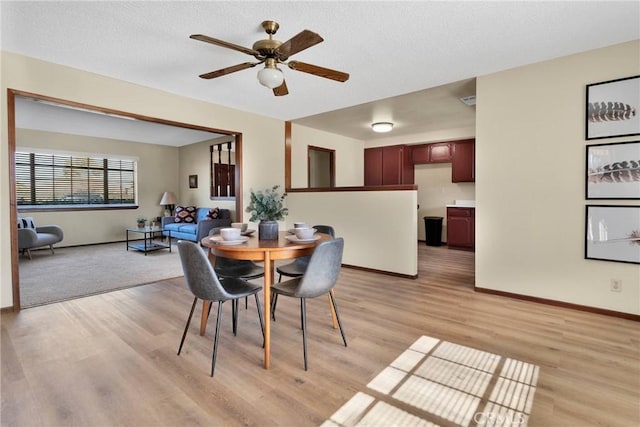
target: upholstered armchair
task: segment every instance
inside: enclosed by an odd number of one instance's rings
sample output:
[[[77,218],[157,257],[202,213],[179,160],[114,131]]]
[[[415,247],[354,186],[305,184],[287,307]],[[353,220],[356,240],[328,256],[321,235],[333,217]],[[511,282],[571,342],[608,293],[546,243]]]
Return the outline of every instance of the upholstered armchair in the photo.
[[[53,244],[57,243],[63,240],[63,231],[59,226],[53,225],[47,225],[34,228],[18,228],[18,247],[21,252],[28,255],[29,259],[31,259],[31,254],[30,250],[38,247],[49,246],[52,253],[54,253]]]

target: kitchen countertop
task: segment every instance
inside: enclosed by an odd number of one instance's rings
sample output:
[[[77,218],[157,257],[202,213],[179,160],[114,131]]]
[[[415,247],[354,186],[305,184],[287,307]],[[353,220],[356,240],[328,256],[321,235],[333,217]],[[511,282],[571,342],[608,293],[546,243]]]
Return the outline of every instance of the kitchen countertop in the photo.
[[[455,199],[454,204],[449,204],[445,205],[448,209],[448,207],[459,208],[471,208],[475,209],[475,200],[456,200]]]

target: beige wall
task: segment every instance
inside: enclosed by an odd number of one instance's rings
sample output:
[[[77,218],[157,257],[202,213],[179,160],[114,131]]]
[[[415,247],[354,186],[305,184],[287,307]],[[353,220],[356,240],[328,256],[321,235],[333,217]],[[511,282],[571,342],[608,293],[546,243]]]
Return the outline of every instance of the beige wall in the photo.
[[[477,78],[476,191],[476,283],[480,287],[635,314],[640,314],[640,269],[637,265],[584,259],[585,221],[585,205],[603,201],[585,201],[585,148],[587,144],[584,133],[585,88],[587,84],[640,74],[640,41],[635,41]],[[621,279],[624,287],[620,293],[610,292],[611,278]],[[638,136],[592,141],[596,143],[638,140]],[[604,204],[639,205],[635,202],[615,200]]]
[[[336,186],[362,186],[364,181],[363,142],[356,139],[349,138],[299,125],[292,124],[291,151],[292,164],[291,177],[293,188],[307,188],[308,177],[307,172],[307,150],[309,145],[335,150]]]
[[[289,193],[287,197],[287,207],[293,212],[287,218],[287,227],[292,227],[294,222],[305,222],[311,225],[325,224],[333,226],[337,237],[345,238],[345,245],[343,263],[361,267],[413,276],[417,274],[417,238],[415,225],[416,219],[416,190],[404,191],[354,191]]]
[[[183,97],[153,89],[3,51],[1,59],[1,91],[0,95],[1,121],[0,170],[0,202],[0,307],[12,306],[10,242],[9,229],[15,225],[10,223],[9,210],[8,141],[6,104],[7,88],[15,89],[112,109],[181,122],[243,133],[244,196],[247,201],[249,188],[264,188],[277,184],[284,185],[284,122],[278,120]],[[154,190],[148,197],[151,205],[160,195]],[[179,177],[181,188],[186,185],[188,172]],[[174,176],[171,170],[176,165],[170,164],[165,171]]]
[[[73,211],[61,212],[21,212],[21,216],[32,216],[37,225],[53,224],[60,225],[66,234],[62,243],[56,246],[68,246],[125,240],[124,228],[135,226],[137,216],[144,216],[150,219],[164,214],[159,202],[164,191],[176,191],[178,174],[178,148],[149,144],[31,130],[19,129],[16,133],[17,147],[39,148],[91,154],[128,156],[137,158],[138,177],[137,186],[139,208],[130,210]]]
[[[210,156],[210,146],[222,140],[228,140],[228,137],[221,137],[217,140],[212,140],[180,147],[179,154],[180,188],[178,198],[181,204],[203,207],[218,207],[232,210],[232,218],[236,219],[235,205],[235,201],[217,200],[210,200],[210,192],[209,188],[211,171],[209,162]],[[189,188],[188,179],[189,175],[198,175],[198,188],[195,189]],[[232,162],[235,162],[235,157],[232,156]]]
[[[415,182],[418,186],[417,195],[419,206],[417,220],[417,233],[418,239],[425,240],[425,235],[424,216],[436,216],[443,217],[443,223],[441,241],[446,242],[447,232],[446,205],[453,204],[455,200],[475,200],[475,183],[453,183],[451,179],[451,163],[416,165],[414,170],[415,172]]]

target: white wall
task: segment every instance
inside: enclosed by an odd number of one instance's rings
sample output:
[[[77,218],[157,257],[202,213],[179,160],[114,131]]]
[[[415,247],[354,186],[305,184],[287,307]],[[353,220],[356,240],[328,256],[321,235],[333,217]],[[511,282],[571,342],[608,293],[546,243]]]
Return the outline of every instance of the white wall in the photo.
[[[418,187],[417,194],[419,207],[417,220],[418,226],[418,239],[425,240],[425,234],[424,217],[429,216],[436,216],[443,217],[443,223],[441,241],[447,242],[447,224],[446,205],[451,204],[456,200],[475,200],[475,183],[453,183],[451,176],[452,163],[440,163],[436,164],[415,165],[414,169],[415,173],[415,182]]]
[[[344,264],[413,276],[417,274],[417,238],[415,225],[416,221],[416,190],[407,190],[403,191],[354,191],[289,193],[285,203],[292,213],[287,218],[287,226],[291,228],[294,222],[305,222],[311,225],[324,224],[333,226],[337,237],[345,238]]]
[[[203,142],[180,147],[179,152],[180,189],[178,198],[181,204],[203,207],[218,207],[231,210],[232,218],[237,218],[237,214],[235,211],[235,201],[217,200],[210,200],[210,178],[211,168],[209,160],[210,158],[210,146],[217,141],[205,141]],[[191,175],[198,175],[198,188],[189,188],[188,177]],[[221,137],[221,139],[229,139],[226,137]],[[231,161],[236,161],[233,157]]]
[[[635,41],[484,76],[477,78],[476,194],[476,283],[479,287],[640,315],[640,269],[638,265],[584,259],[585,223],[585,205],[603,201],[585,201],[585,85],[640,74],[640,41]],[[613,277],[623,281],[622,293],[610,292],[610,281]],[[638,136],[594,141],[590,143],[615,142],[640,139]],[[639,205],[635,202],[615,200],[604,204]]]
[[[364,144],[362,141],[310,128],[292,123],[291,134],[291,180],[292,188],[307,188],[308,176],[307,177],[308,165],[307,149],[309,145],[335,150],[336,186],[362,186],[364,181],[364,157],[363,148]]]
[[[12,306],[10,239],[9,230],[16,225],[10,223],[8,153],[8,133],[6,107],[7,88],[11,88],[102,107],[180,122],[243,133],[244,201],[248,200],[249,187],[264,188],[277,184],[284,185],[284,122],[275,119],[239,111],[94,74],[3,51],[1,59],[1,82],[0,105],[2,109],[0,155],[1,173],[0,202],[0,307]],[[188,173],[178,177],[181,183],[186,181]],[[152,194],[154,200],[158,195]]]

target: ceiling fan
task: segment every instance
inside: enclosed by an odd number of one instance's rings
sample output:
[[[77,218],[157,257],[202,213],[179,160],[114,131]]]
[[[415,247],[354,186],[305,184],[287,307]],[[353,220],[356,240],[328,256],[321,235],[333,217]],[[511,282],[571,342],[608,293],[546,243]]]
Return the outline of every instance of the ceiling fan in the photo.
[[[289,57],[323,41],[322,37],[309,30],[304,30],[283,43],[272,38],[280,26],[276,21],[263,21],[262,26],[268,35],[268,39],[259,40],[253,44],[252,48],[248,48],[201,34],[192,34],[190,38],[234,50],[254,56],[259,62],[246,62],[203,74],[198,77],[205,79],[212,79],[249,68],[264,63],[265,67],[258,72],[258,79],[261,84],[273,90],[274,96],[283,96],[289,93],[282,71],[277,67],[278,63],[287,65],[290,69],[337,81],[344,82],[349,79],[350,74],[298,61],[288,61]]]

